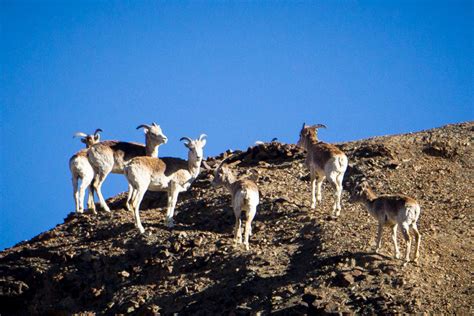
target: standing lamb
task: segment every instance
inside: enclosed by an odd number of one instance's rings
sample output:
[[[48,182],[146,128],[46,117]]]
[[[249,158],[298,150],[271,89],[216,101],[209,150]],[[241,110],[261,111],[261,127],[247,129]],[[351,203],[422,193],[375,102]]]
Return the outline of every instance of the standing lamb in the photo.
[[[146,191],[166,191],[168,195],[166,222],[168,227],[173,227],[174,223],[173,216],[179,193],[188,190],[191,185],[200,173],[200,168],[203,157],[203,148],[206,144],[205,134],[201,134],[199,138],[195,140],[185,137],[179,140],[186,141],[184,145],[189,149],[188,154],[188,161],[178,158],[167,157],[163,158],[143,157],[138,157],[134,158],[127,163],[124,172],[129,184],[129,189],[127,203],[127,207],[130,211],[134,211],[135,223],[141,234],[145,232],[141,223],[139,215],[139,207]]]
[[[384,226],[389,226],[392,230],[392,238],[395,250],[395,258],[400,258],[400,253],[397,241],[397,229],[399,225],[407,244],[405,258],[405,265],[410,259],[411,242],[410,227],[414,233],[416,244],[414,262],[418,262],[420,245],[421,239],[421,235],[418,230],[417,223],[421,211],[418,203],[415,199],[402,195],[389,195],[377,196],[371,189],[366,182],[362,182],[360,186],[356,186],[355,191],[350,201],[363,203],[366,207],[368,211],[378,222],[378,231],[377,238],[376,253],[379,253],[382,243],[382,234]]]
[[[326,178],[336,189],[333,209],[333,213],[336,217],[340,215],[341,207],[342,183],[345,172],[347,168],[348,162],[347,156],[337,146],[319,141],[317,137],[317,129],[321,127],[326,128],[326,126],[321,124],[310,126],[304,124],[300,132],[300,137],[297,145],[304,148],[307,152],[307,156],[305,162],[310,171],[311,185],[312,194],[311,199],[311,208],[316,208],[316,199],[320,204],[322,199],[321,190],[322,183]],[[316,187],[317,183],[317,191],[315,195]]]
[[[230,169],[224,164],[228,158],[223,160],[214,172],[214,179],[212,183],[214,187],[223,186],[231,193],[231,201],[236,221],[234,229],[234,241],[237,243],[242,243],[241,216],[242,211],[246,212],[245,234],[244,243],[246,250],[249,250],[249,237],[252,233],[251,226],[252,221],[256,213],[259,202],[259,192],[256,183],[248,179],[237,179]]]
[[[69,166],[72,176],[73,192],[75,203],[76,213],[83,213],[84,209],[84,197],[86,188],[89,187],[88,202],[88,208],[93,210],[94,213],[96,213],[93,195],[93,191],[90,185],[94,176],[94,171],[87,158],[87,150],[93,145],[99,142],[101,129],[97,129],[93,134],[88,135],[82,132],[75,133],[73,137],[81,137],[81,141],[86,145],[86,149],[83,149],[73,155],[69,160]],[[79,186],[79,180],[81,181]]]
[[[159,125],[153,122],[151,126],[143,124],[136,128],[144,128],[145,136],[145,145],[130,142],[114,141],[106,141],[93,145],[88,151],[88,159],[94,170],[95,176],[93,183],[93,188],[97,193],[101,207],[107,212],[111,212],[106,203],[101,191],[102,185],[109,173],[124,174],[125,163],[135,157],[143,156],[158,157],[158,147],[167,142],[167,138],[163,133]]]

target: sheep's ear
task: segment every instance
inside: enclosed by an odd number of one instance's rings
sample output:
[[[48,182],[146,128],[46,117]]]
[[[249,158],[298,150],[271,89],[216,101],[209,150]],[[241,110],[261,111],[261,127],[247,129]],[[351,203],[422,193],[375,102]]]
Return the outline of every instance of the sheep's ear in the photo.
[[[202,146],[204,147],[206,145],[207,141],[206,139],[202,139],[201,142]]]
[[[98,134],[94,135],[94,137],[95,141],[99,141],[100,137],[100,136],[101,135]]]

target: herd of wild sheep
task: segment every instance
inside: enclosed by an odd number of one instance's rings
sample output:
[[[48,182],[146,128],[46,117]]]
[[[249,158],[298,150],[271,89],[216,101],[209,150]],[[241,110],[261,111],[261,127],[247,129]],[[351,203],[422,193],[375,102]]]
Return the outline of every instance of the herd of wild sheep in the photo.
[[[94,191],[97,195],[100,205],[106,212],[110,212],[101,191],[102,185],[109,173],[124,174],[128,182],[128,196],[126,204],[127,209],[133,212],[136,226],[142,234],[145,231],[140,221],[139,208],[146,190],[167,192],[168,199],[167,206],[166,223],[169,228],[174,226],[173,216],[179,193],[187,190],[199,175],[203,156],[203,149],[206,144],[206,135],[202,134],[196,140],[185,136],[180,139],[188,149],[188,161],[178,158],[158,158],[158,149],[160,145],[165,144],[169,141],[158,124],[140,125],[137,129],[143,128],[145,133],[145,145],[130,142],[114,141],[100,141],[100,129],[95,130],[94,134],[76,133],[74,137],[81,137],[81,141],[86,144],[86,148],[78,152],[70,158],[69,164],[72,175],[73,189],[77,213],[83,213],[85,192],[89,187],[88,206],[95,214]],[[369,212],[378,222],[376,253],[380,250],[384,225],[391,227],[396,259],[401,256],[397,242],[397,230],[400,226],[406,245],[405,264],[410,261],[411,236],[410,229],[414,235],[416,244],[414,262],[419,259],[420,235],[416,226],[420,213],[420,207],[416,200],[402,195],[389,195],[377,196],[365,181],[356,185],[349,201],[363,203]],[[336,146],[318,140],[317,134],[318,128],[326,127],[321,124],[309,126],[304,123],[299,136],[298,145],[307,151],[306,164],[310,171],[311,185],[311,208],[316,208],[316,203],[322,201],[321,190],[322,183],[326,178],[335,189],[333,216],[340,216],[343,177],[348,165],[347,156]],[[214,172],[213,186],[223,186],[229,191],[236,220],[234,231],[234,241],[242,244],[241,211],[246,212],[245,232],[243,244],[249,250],[249,237],[251,233],[251,223],[256,213],[259,202],[259,191],[256,183],[248,178],[238,179],[225,163],[229,157],[221,162]]]

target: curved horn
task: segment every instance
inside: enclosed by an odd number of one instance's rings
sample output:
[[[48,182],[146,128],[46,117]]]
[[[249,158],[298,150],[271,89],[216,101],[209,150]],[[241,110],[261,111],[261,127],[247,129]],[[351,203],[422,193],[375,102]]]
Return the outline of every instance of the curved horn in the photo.
[[[82,132],[76,132],[73,136],[73,138],[78,137],[87,137],[88,135]]]
[[[207,138],[207,135],[205,134],[201,134],[199,137],[199,141],[201,141],[205,138]]]
[[[179,140],[181,141],[186,140],[189,142],[187,143],[193,142],[191,141],[193,140],[188,137],[183,137]]]
[[[302,130],[303,129],[306,127],[306,123],[304,122],[302,126]]]
[[[144,124],[140,125],[135,129],[145,128],[148,129],[152,128],[148,125]]]
[[[323,124],[317,124],[315,125],[310,126],[313,128],[328,128]]]
[[[100,129],[96,129],[94,133],[94,135],[96,135],[100,132],[103,132],[103,130],[99,128]]]

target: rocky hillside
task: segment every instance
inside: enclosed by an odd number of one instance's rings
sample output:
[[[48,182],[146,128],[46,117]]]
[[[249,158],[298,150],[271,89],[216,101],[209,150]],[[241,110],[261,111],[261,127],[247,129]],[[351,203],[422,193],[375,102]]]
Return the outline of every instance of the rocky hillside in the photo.
[[[284,145],[276,142],[257,146],[235,154],[231,164],[240,175],[251,169],[258,170],[261,201],[254,223],[249,252],[232,242],[232,231],[234,220],[228,192],[210,187],[210,173],[205,170],[189,192],[180,195],[177,209],[176,226],[172,231],[164,226],[165,198],[162,194],[147,194],[141,214],[146,233],[139,236],[131,214],[124,209],[124,194],[111,198],[112,214],[69,214],[63,223],[27,242],[21,243],[0,253],[0,315],[46,314],[136,314],[267,314],[302,314],[352,312],[363,314],[409,312],[420,312],[473,314],[474,310],[472,278],[473,268],[473,176],[474,165],[473,146],[474,122],[468,122],[410,134],[380,137],[340,144],[349,157],[350,167],[346,174],[342,215],[336,219],[329,217],[333,199],[331,188],[326,184],[323,193],[323,203],[315,210],[310,209],[310,193],[308,172],[303,165],[304,154],[292,145]],[[378,193],[403,193],[419,200],[422,208],[419,226],[422,238],[420,263],[402,266],[403,261],[392,259],[393,248],[387,228],[381,255],[373,254],[377,222],[359,205],[349,203],[350,188],[362,178],[366,178]],[[206,160],[213,167],[228,153]],[[399,237],[402,253],[406,244]]]

